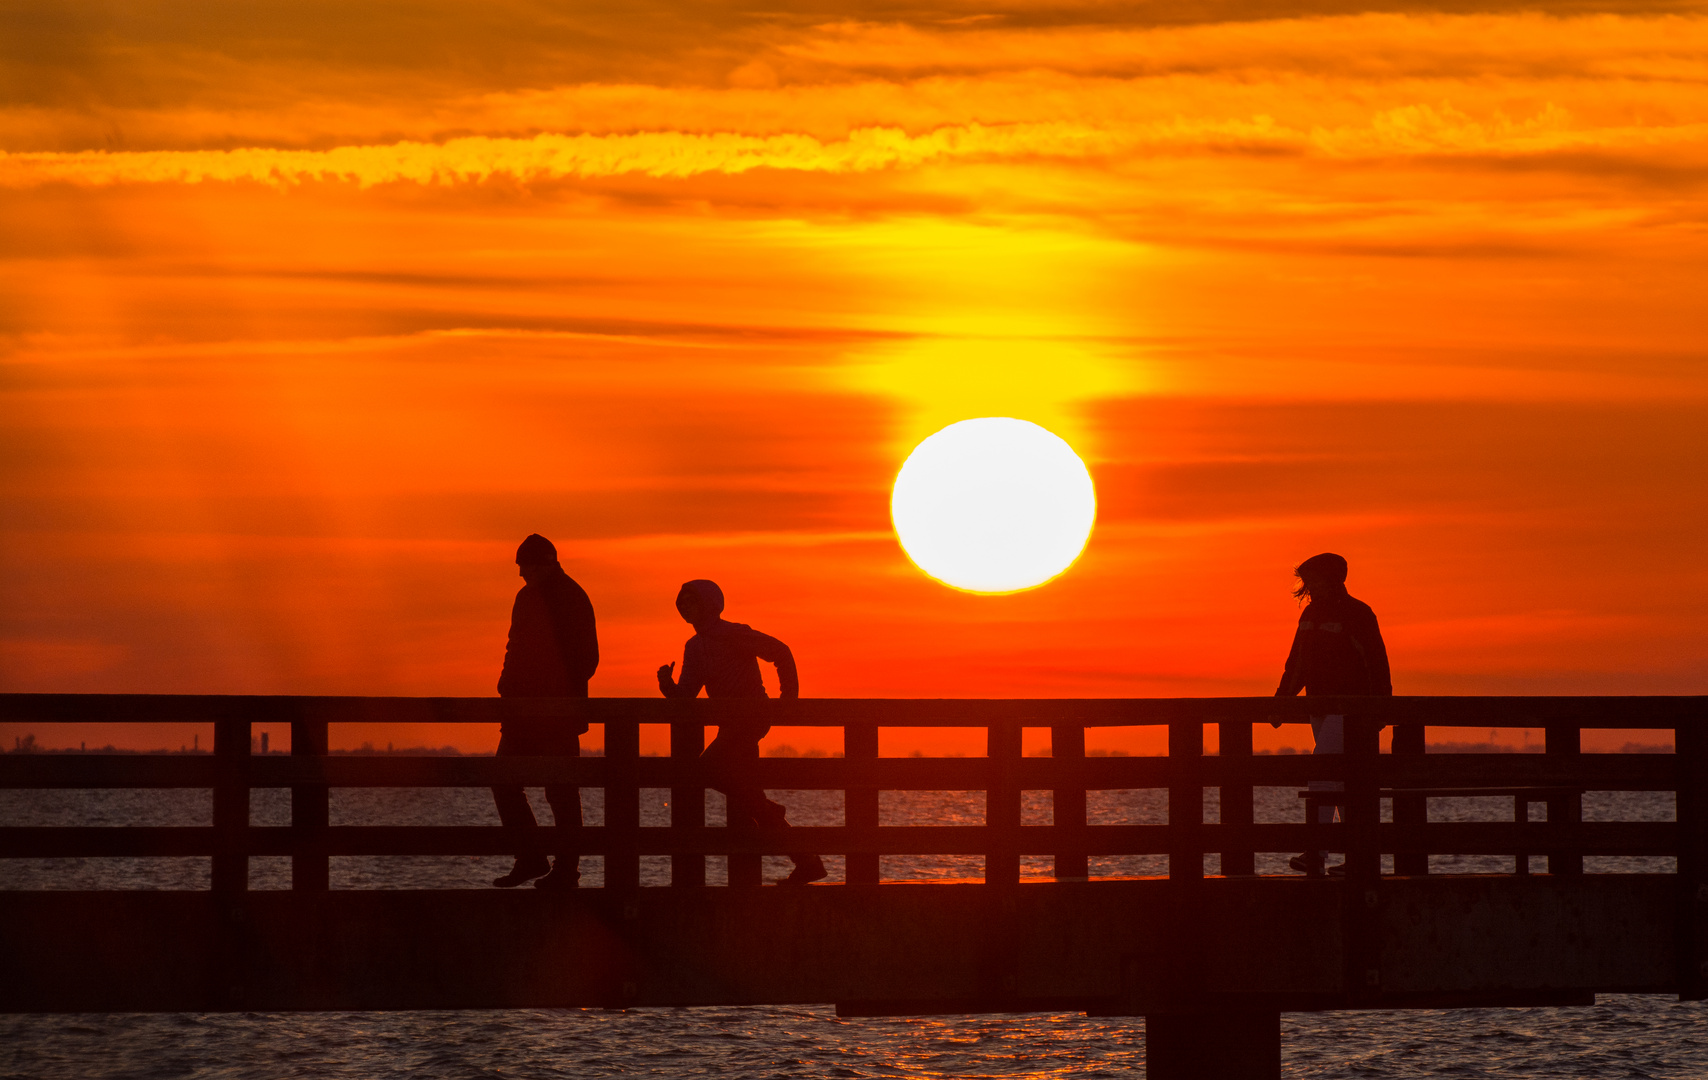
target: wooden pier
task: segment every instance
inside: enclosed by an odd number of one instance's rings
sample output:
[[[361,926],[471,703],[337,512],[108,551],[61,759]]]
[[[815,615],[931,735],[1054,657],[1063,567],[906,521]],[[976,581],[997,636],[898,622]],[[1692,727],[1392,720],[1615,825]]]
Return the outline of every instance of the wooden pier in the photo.
[[[1708,996],[1708,698],[1526,698],[667,701],[0,695],[0,719],[10,723],[206,722],[214,726],[214,753],[203,756],[11,754],[0,757],[0,788],[211,788],[213,824],[201,827],[0,827],[0,857],[211,856],[212,890],[197,892],[0,892],[0,1009],[13,1012],[587,1007],[832,1003],[846,1015],[1070,1010],[1145,1017],[1151,1077],[1277,1077],[1281,1011],[1590,1004],[1598,991]],[[329,890],[332,856],[510,854],[499,827],[329,825],[331,786],[488,786],[496,782],[604,788],[605,824],[580,830],[579,850],[605,858],[605,888],[561,892]],[[701,751],[707,729],[736,716],[777,725],[842,728],[843,758],[765,758],[754,764],[766,788],[843,790],[845,824],[775,833],[705,826]],[[603,726],[604,757],[523,759],[327,755],[329,724],[497,722],[543,714]],[[983,826],[880,826],[880,790],[984,790]],[[1348,715],[1345,755],[1253,755],[1253,724],[1334,712]],[[1344,783],[1339,824],[1254,823],[1254,787],[1304,788],[1312,779]],[[989,751],[983,758],[879,758],[879,728],[983,728]],[[846,855],[847,884],[760,889],[760,855],[787,847]],[[1543,754],[1425,754],[1425,728],[1542,728]],[[1546,802],[1546,822],[1430,822],[1427,800],[1447,792]],[[983,855],[982,884],[880,883],[880,855]],[[1582,791],[1676,791],[1677,822],[1584,822]],[[1167,788],[1167,825],[1087,825],[1088,790]],[[1086,757],[1086,728],[1166,725],[1168,757]],[[1583,729],[1671,729],[1676,754],[1583,754]],[[1256,852],[1345,851],[1344,877],[1256,876]],[[1166,878],[1088,879],[1092,856],[1167,855]],[[1676,874],[1585,874],[1585,856],[1676,856]],[[1430,875],[1429,855],[1510,855],[1515,874]],[[291,788],[292,825],[250,825],[253,788]],[[289,856],[291,890],[249,891],[249,858]],[[252,724],[290,723],[292,754],[251,756]],[[670,790],[669,827],[641,826],[641,790]],[[1022,791],[1053,791],[1053,823],[1022,825]],[[670,856],[670,887],[640,888],[640,858]],[[669,725],[670,756],[640,755],[641,724]],[[1021,882],[1021,856],[1051,856],[1055,880]],[[1052,756],[1022,756],[1023,728],[1050,730]],[[706,856],[727,857],[730,887],[706,887]],[[1203,791],[1219,788],[1220,821],[1204,822]],[[1218,753],[1205,755],[1205,727],[1216,724]],[[1379,730],[1393,724],[1392,752],[1380,753]],[[1205,854],[1219,854],[1221,875],[1204,875]]]

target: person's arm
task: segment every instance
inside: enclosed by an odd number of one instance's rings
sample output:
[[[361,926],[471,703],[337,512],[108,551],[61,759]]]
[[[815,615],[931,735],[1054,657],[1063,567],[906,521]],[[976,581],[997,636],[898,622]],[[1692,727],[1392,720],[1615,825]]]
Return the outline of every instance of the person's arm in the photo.
[[[1275,693],[1277,697],[1295,697],[1304,687],[1303,657],[1304,633],[1302,627],[1297,630],[1284,668],[1284,672],[1279,685]]]
[[[1372,609],[1366,627],[1361,628],[1362,645],[1372,684],[1372,693],[1378,696],[1393,696],[1390,664],[1378,623]]]
[[[497,686],[499,696],[510,696],[517,688],[517,682],[521,678],[520,639],[525,632],[524,625],[529,614],[526,600],[532,598],[525,587],[518,592],[513,605],[503,664]]]
[[[556,622],[560,650],[567,673],[573,682],[590,681],[598,667],[599,656],[594,609],[585,591],[572,579],[568,579],[568,586],[559,618]]]
[[[578,599],[576,621],[578,629],[577,640],[577,654],[582,666],[576,677],[590,680],[596,672],[600,658],[594,608],[587,594],[577,586]]]
[[[1296,630],[1280,683],[1274,696],[1279,697],[1295,697],[1303,687],[1302,655],[1303,649],[1303,628]],[[1280,728],[1282,720],[1275,719],[1270,721],[1272,727]]]
[[[674,662],[660,667],[657,672],[659,688],[665,697],[680,698],[695,698],[704,686],[704,675],[699,655],[697,636],[688,641],[685,647],[681,680],[672,678],[675,666]]]
[[[779,681],[779,697],[792,700],[799,697],[799,686],[798,671],[795,660],[789,647],[779,639],[754,631],[755,643],[755,655],[774,664],[777,669]]]

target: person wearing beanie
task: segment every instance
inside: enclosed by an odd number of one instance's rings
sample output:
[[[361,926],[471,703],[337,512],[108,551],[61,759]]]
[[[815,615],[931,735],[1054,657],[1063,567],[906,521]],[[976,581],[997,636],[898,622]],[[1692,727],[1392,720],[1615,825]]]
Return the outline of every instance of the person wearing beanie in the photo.
[[[522,542],[515,558],[525,584],[516,595],[498,691],[501,697],[585,698],[599,659],[594,610],[586,592],[560,566],[555,546],[544,537],[533,533]],[[578,787],[549,784],[544,791],[556,825],[572,837],[558,850],[555,866],[533,838],[538,826],[522,785],[501,785],[492,788],[501,823],[516,839],[516,856],[512,871],[494,880],[495,887],[510,888],[532,880],[537,888],[575,888],[579,878],[579,851],[572,835],[583,824]],[[504,720],[497,756],[579,756],[579,738],[588,725],[557,718],[517,718]]]
[[[1350,596],[1345,585],[1349,564],[1340,554],[1322,553],[1306,560],[1293,570],[1300,583],[1293,595],[1309,601],[1300,618],[1276,697],[1291,697],[1303,690],[1306,695],[1393,696],[1388,657],[1375,614],[1368,605]],[[1311,716],[1315,755],[1344,753],[1344,714]],[[1314,877],[1325,873],[1327,851],[1306,852],[1290,860],[1291,867]],[[1345,785],[1338,781],[1312,780],[1309,786],[1312,791],[1342,791]],[[1338,806],[1318,806],[1318,823],[1338,820]]]
[[[695,698],[703,688],[709,698],[768,698],[757,662],[762,659],[775,664],[778,673],[780,698],[798,698],[798,673],[792,652],[784,642],[742,624],[723,620],[724,595],[713,581],[699,579],[683,584],[675,603],[680,616],[696,630],[685,646],[681,679],[674,679],[674,661],[657,670],[659,688],[666,697]],[[787,828],[786,808],[766,797],[764,790],[751,778],[750,764],[759,758],[759,743],[770,730],[769,725],[750,723],[720,725],[718,735],[701,757],[716,764],[723,779],[711,786],[725,795],[728,824]],[[779,885],[804,885],[828,876],[821,858],[815,854],[789,854],[795,868]]]

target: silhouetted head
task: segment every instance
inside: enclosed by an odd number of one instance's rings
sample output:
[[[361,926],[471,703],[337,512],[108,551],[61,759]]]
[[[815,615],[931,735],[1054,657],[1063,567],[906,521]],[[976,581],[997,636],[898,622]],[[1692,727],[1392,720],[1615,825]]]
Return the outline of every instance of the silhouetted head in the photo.
[[[1348,564],[1344,557],[1331,553],[1321,553],[1304,561],[1294,569],[1294,574],[1301,582],[1293,594],[1301,599],[1325,592],[1344,591],[1344,584],[1348,574]]]
[[[546,538],[538,534],[530,534],[520,545],[516,554],[516,561],[520,568],[521,576],[527,581],[533,581],[538,577],[562,572],[555,546]]]
[[[705,579],[697,579],[685,583],[680,590],[675,604],[684,620],[696,625],[716,619],[723,611],[725,602],[723,593],[716,583]]]

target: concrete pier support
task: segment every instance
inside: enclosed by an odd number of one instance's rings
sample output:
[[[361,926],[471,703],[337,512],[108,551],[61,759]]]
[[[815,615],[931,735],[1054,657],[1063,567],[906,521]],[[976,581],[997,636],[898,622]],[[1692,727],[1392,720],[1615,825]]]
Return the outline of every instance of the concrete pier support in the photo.
[[[1207,1012],[1186,1014],[1151,1014],[1146,1016],[1147,1080],[1280,1080],[1280,1012]]]

